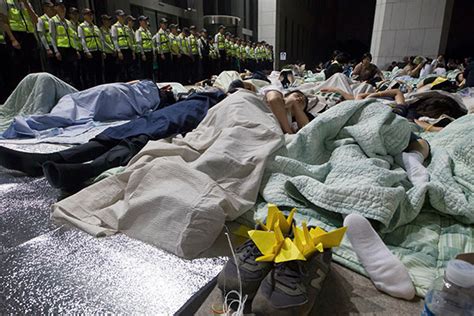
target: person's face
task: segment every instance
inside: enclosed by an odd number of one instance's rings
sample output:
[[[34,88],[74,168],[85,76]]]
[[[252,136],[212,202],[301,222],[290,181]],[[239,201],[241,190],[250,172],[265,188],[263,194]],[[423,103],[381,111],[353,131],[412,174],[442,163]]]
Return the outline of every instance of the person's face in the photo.
[[[177,29],[175,28],[171,28],[171,32],[173,35],[177,35]]]
[[[221,34],[225,33],[224,32],[224,29],[220,29],[219,32]]]
[[[139,20],[140,27],[145,28],[145,30],[148,26],[147,20],[141,20],[140,22]]]
[[[367,57],[363,59],[362,62],[364,65],[369,65],[371,61],[371,59]]]
[[[127,23],[127,24],[131,29],[134,25],[134,21],[130,19],[129,19]]]
[[[164,30],[168,29],[167,28],[167,24],[165,23],[160,23],[160,28]]]
[[[70,16],[71,21],[76,22],[79,20],[79,14],[77,13],[71,13]]]
[[[105,27],[109,28],[111,25],[111,21],[108,19],[104,19],[102,20]]]
[[[123,16],[117,16],[117,20],[122,24],[124,24],[125,20],[125,17]]]
[[[306,104],[304,103],[306,102],[304,96],[300,93],[295,93],[292,93],[286,97],[286,103],[291,103],[295,104],[299,107],[304,110]]]
[[[90,23],[92,23],[94,19],[94,17],[92,13],[88,13],[84,15],[84,20]]]

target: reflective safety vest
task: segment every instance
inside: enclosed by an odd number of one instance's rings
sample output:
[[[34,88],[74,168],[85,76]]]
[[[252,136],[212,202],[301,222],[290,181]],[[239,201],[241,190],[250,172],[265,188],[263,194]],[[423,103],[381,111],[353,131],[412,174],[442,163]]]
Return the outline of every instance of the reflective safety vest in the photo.
[[[40,17],[40,18],[43,22],[44,30],[44,34],[48,44],[51,45],[51,35],[49,29],[49,17],[45,14]]]
[[[160,29],[158,32],[159,39],[160,41],[160,45],[159,49],[160,53],[168,53],[170,52],[169,37],[164,30]]]
[[[198,49],[198,45],[195,37],[192,34],[189,36],[190,42],[191,53],[194,55],[198,55],[199,53]]]
[[[103,51],[103,46],[100,37],[100,32],[99,28],[95,25],[88,25],[84,22],[80,24],[80,27],[83,31],[86,43],[86,45],[89,51]]]
[[[117,38],[118,44],[120,49],[129,49],[133,48],[129,45],[129,38],[128,34],[124,25],[117,21],[114,25],[117,31]]]
[[[145,52],[149,52],[153,50],[152,36],[151,32],[147,29],[139,28],[139,31],[141,35],[142,43],[142,47]]]
[[[172,54],[172,55],[176,55],[180,54],[180,40],[179,36],[175,36],[174,34],[170,34],[169,36],[170,46],[170,50]]]
[[[181,46],[183,54],[189,55],[190,53],[190,49],[188,40],[182,35],[180,35],[181,41]]]
[[[72,24],[67,20],[61,20],[57,14],[50,20],[55,24],[56,32],[56,46],[62,48],[76,48],[77,46],[75,42],[74,33],[72,28]]]
[[[230,41],[226,39],[225,38],[224,44],[226,55],[230,56],[231,52],[230,51]]]
[[[219,59],[218,58],[218,52],[214,46],[215,45],[210,45],[209,54],[210,59],[215,60]]]
[[[103,26],[100,29],[101,32],[104,40],[103,51],[108,54],[113,54],[115,51],[114,46],[110,32],[111,31],[107,28]]]
[[[4,38],[4,33],[0,32],[0,44],[6,44],[5,37]]]
[[[137,48],[136,40],[134,34],[133,29],[131,28],[127,25],[124,26],[124,27],[126,31],[128,41],[130,49],[131,48],[134,52],[138,51],[138,46]]]
[[[31,21],[30,16],[26,8],[22,8],[23,5],[17,1],[13,0],[7,0],[6,2],[8,7],[8,11],[9,25],[12,31],[24,32],[33,33],[35,29]]]
[[[239,49],[241,59],[245,60],[247,56],[246,55],[246,51],[245,46],[241,45],[240,44]]]
[[[251,59],[255,59],[256,58],[255,53],[255,49],[251,47],[250,46],[247,54],[247,58]]]
[[[219,33],[217,35],[217,39],[218,49],[220,50],[224,50],[225,48],[225,39],[224,35],[223,35]]]
[[[83,50],[82,45],[82,44],[79,39],[78,32],[78,27],[79,25],[74,24],[72,21],[68,20],[68,25],[70,29],[74,39],[73,44],[73,48],[77,49],[75,50],[81,51]]]

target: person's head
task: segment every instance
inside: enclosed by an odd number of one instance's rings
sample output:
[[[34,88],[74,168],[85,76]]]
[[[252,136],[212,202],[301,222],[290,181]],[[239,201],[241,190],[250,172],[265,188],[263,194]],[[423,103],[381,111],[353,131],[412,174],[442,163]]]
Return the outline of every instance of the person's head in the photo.
[[[177,29],[177,25],[175,24],[170,24],[169,26],[171,34],[176,35],[178,35]]]
[[[457,74],[456,78],[455,78],[458,85],[460,85],[464,80],[464,74],[461,72]]]
[[[398,62],[397,64],[397,61],[392,61],[391,65],[394,67],[397,66]]]
[[[106,26],[104,27],[108,28],[112,25],[111,24],[112,17],[106,14],[102,14],[104,15],[101,15],[101,19],[103,26]]]
[[[225,37],[228,41],[230,38],[231,33],[230,32],[226,32],[225,35]]]
[[[148,29],[148,19],[150,19],[146,16],[142,15],[138,17],[139,25],[144,29]]]
[[[341,54],[341,51],[337,50],[334,50],[332,54],[332,60],[335,60],[336,57]]]
[[[84,20],[88,22],[89,23],[93,23],[94,18],[94,14],[93,10],[89,9],[90,8],[86,8],[83,10],[83,14]]]
[[[125,12],[123,10],[119,9],[120,10],[116,10],[115,13],[117,19],[119,23],[124,24],[125,24],[125,20],[126,16]]]
[[[185,34],[183,35],[187,37],[190,36],[190,31],[188,27],[184,27],[182,33]]]
[[[218,32],[223,35],[225,31],[225,26],[224,25],[220,25],[218,29]]]
[[[343,64],[347,62],[347,58],[345,54],[344,53],[340,53],[340,54],[336,56],[335,61],[336,61],[340,64]]]
[[[79,20],[80,16],[78,8],[74,7],[70,7],[69,12],[69,18],[72,22],[77,23]]]
[[[285,103],[296,102],[306,113],[308,105],[309,101],[308,98],[302,91],[298,90],[294,90],[289,92],[284,95],[285,101]]]
[[[195,25],[191,25],[189,28],[190,32],[193,36],[196,36],[196,27]]]
[[[50,18],[52,18],[55,14],[56,16],[56,12],[54,8],[54,4],[49,0],[46,0],[42,2],[42,8],[44,13]]]
[[[365,65],[369,65],[371,63],[372,59],[372,55],[370,53],[367,53],[363,54],[362,60],[362,64]]]
[[[440,62],[444,62],[445,58],[446,57],[442,54],[441,54],[437,57],[437,61]]]
[[[168,20],[165,18],[161,18],[160,21],[160,27],[162,30],[166,30],[168,25]]]
[[[133,28],[136,20],[137,19],[132,16],[132,15],[128,15],[126,19],[127,25],[129,28]]]
[[[205,38],[209,37],[208,36],[208,33],[206,29],[204,28],[202,29],[201,30],[201,36]]]
[[[66,8],[64,2],[65,1],[59,0],[57,2],[56,0],[55,8],[54,6],[56,12],[59,16],[61,18],[65,18],[66,14]]]

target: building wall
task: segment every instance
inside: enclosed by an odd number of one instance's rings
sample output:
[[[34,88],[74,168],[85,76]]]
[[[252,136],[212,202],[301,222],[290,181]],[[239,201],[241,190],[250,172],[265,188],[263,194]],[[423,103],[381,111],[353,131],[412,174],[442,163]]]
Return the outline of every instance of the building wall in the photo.
[[[420,55],[434,57],[444,50],[442,41],[443,35],[443,29],[449,28],[449,23],[445,23],[446,18],[451,14],[448,4],[448,0],[377,0],[371,46],[371,51],[374,58],[374,62],[382,68],[392,61],[402,60],[406,56],[411,56]]]

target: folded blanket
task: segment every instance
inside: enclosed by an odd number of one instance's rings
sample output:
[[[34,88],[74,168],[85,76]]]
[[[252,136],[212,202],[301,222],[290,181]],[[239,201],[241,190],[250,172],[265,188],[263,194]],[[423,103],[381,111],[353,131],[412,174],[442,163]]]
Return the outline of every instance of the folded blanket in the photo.
[[[198,127],[183,138],[174,138],[171,143],[164,141],[150,141],[122,173],[107,178],[53,205],[53,220],[68,221],[91,234],[98,236],[109,235],[120,231],[130,236],[156,245],[179,256],[194,257],[212,245],[221,231],[226,220],[233,220],[254,206],[263,174],[267,158],[284,144],[284,138],[277,121],[259,97],[248,91],[238,91],[213,107]]]

